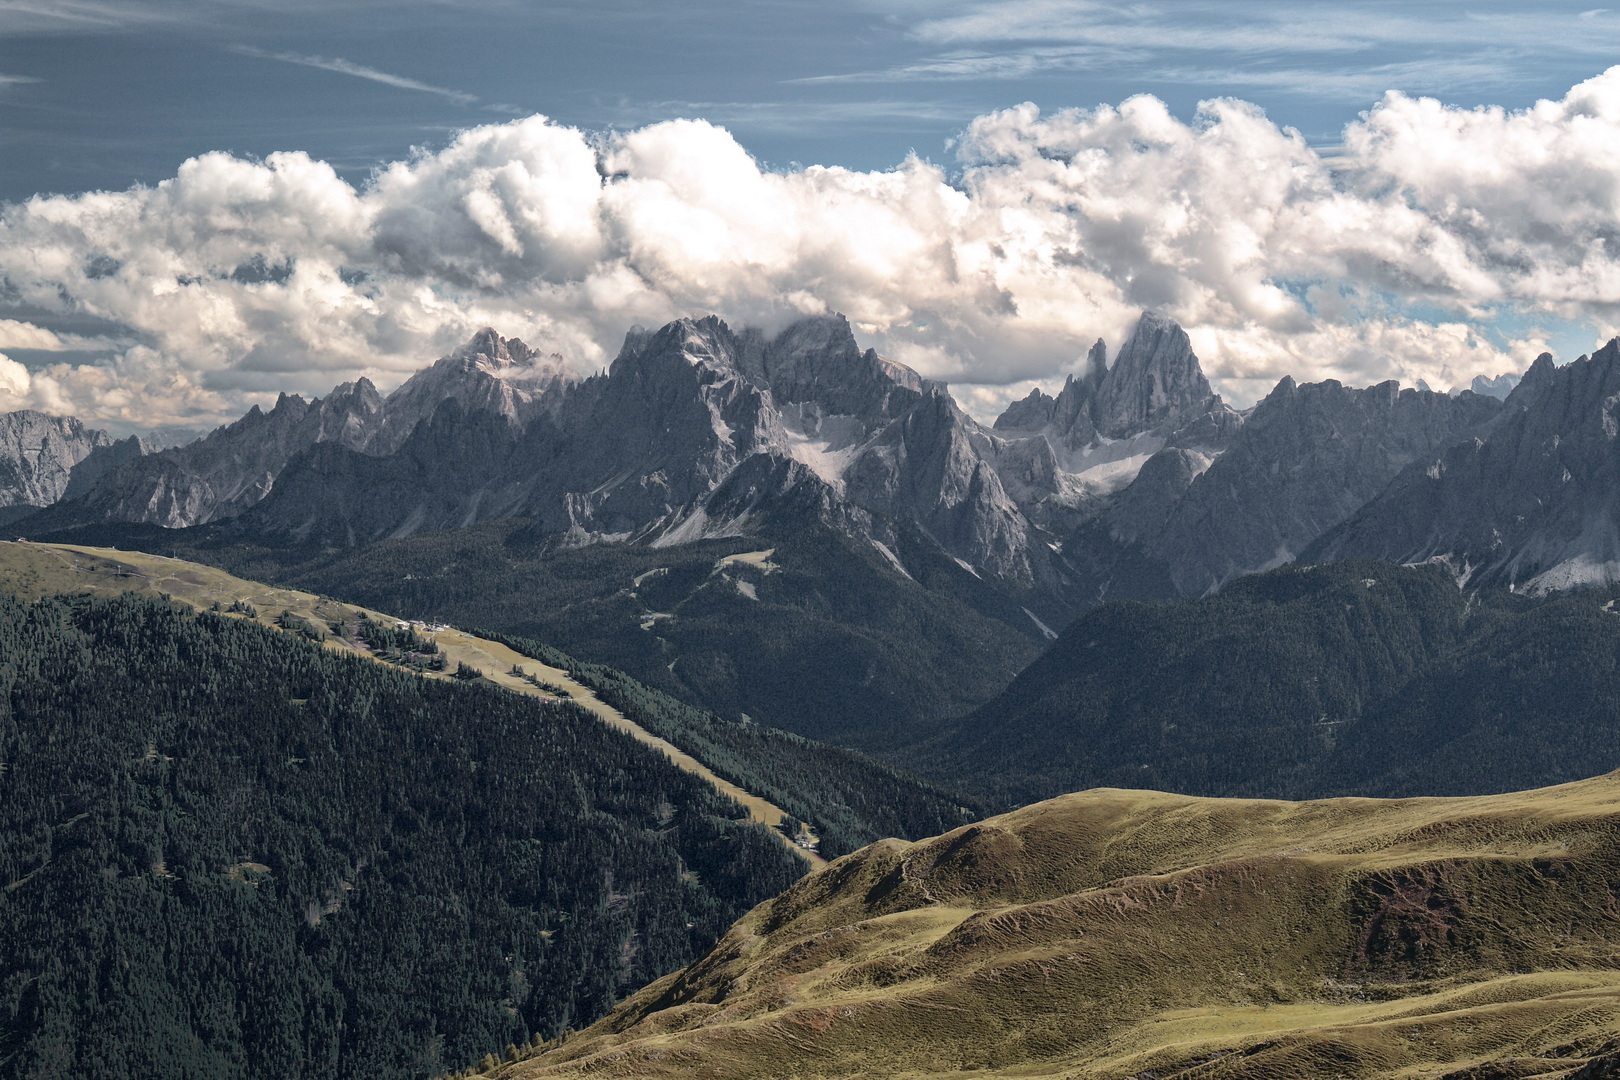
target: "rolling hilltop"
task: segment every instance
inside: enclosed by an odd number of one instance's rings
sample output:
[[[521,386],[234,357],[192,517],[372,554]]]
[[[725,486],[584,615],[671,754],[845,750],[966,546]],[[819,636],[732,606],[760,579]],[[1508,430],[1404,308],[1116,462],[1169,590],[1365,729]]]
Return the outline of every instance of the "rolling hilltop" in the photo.
[[[1205,799],[1105,788],[1061,797],[915,844],[886,840],[814,874],[746,915],[702,961],[643,990],[594,1027],[514,1063],[487,1063],[484,1075],[510,1080],[575,1077],[834,1078],[1077,1077],[1099,1080],[1278,1080],[1295,1077],[1474,1079],[1612,1077],[1620,1063],[1620,773],[1559,787],[1480,798],[1287,802]]]

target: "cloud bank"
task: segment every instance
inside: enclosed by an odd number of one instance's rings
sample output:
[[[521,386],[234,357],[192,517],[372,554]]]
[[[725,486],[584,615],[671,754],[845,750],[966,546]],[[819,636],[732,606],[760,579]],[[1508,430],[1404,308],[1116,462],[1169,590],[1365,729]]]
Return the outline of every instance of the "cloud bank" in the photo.
[[[1098,335],[1115,344],[1141,308],[1159,309],[1187,326],[1211,376],[1238,400],[1253,400],[1284,374],[1362,383],[1392,378],[1444,387],[1523,366],[1544,344],[1532,329],[1505,334],[1491,328],[1577,323],[1610,333],[1620,307],[1620,67],[1526,110],[1458,109],[1391,91],[1345,131],[1342,149],[1327,157],[1241,100],[1210,100],[1186,123],[1152,97],[1046,115],[1030,104],[977,118],[955,143],[956,172],[913,158],[883,173],[817,166],[766,172],[723,128],[687,119],[604,136],[533,118],[465,130],[444,148],[385,166],[359,189],[301,152],[248,161],[218,152],[186,161],[173,178],[151,188],[45,197],[0,207],[0,349],[0,409],[36,407],[124,426],[225,419],[277,389],[318,393],[365,373],[386,389],[486,324],[562,353],[585,371],[609,362],[626,328],[703,310],[766,326],[823,309],[847,313],[864,341],[930,375],[966,385],[966,402],[985,410],[1032,380],[1060,379]],[[49,354],[87,347],[63,328],[95,324],[111,359],[95,364]]]

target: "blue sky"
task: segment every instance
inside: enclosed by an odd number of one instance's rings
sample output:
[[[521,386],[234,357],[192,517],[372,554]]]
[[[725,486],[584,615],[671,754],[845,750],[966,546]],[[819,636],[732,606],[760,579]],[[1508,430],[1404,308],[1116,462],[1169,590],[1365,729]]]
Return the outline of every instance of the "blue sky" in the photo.
[[[1055,385],[1099,335],[1116,345],[1140,309],[1158,308],[1186,325],[1218,388],[1245,405],[1283,376],[1450,385],[1523,366],[1544,346],[1569,359],[1620,327],[1620,72],[1620,10],[1556,3],[1103,3],[1074,0],[523,4],[517,0],[0,0],[0,405],[79,413],[112,426],[216,422],[284,389],[316,394],[363,373],[387,389],[485,323],[553,347],[586,371],[609,362],[627,325],[703,310],[765,325],[827,307],[848,313],[860,339],[952,385],[981,416],[1036,384]]]
[[[354,179],[418,146],[439,146],[457,129],[535,112],[585,128],[632,127],[674,117],[700,117],[724,125],[767,165],[838,164],[864,169],[891,168],[909,152],[948,162],[947,142],[977,115],[1029,99],[1047,109],[1113,103],[1137,93],[1154,93],[1185,119],[1203,98],[1232,95],[1258,104],[1275,120],[1325,147],[1387,88],[1440,97],[1450,104],[1518,107],[1559,94],[1620,58],[1620,14],[1578,3],[1098,3],[1028,0],[1005,3],[831,2],[552,3],[190,2],[183,0],[3,0],[0,11],[0,199],[159,182],[188,157],[214,149],[259,156],[278,150],[305,150]]]

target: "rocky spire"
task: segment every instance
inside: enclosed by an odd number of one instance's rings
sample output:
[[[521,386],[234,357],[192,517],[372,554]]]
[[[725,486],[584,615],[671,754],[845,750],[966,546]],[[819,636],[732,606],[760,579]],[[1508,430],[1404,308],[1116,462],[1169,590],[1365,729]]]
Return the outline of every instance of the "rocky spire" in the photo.
[[[1090,348],[1077,376],[1070,376],[1055,399],[1038,389],[1006,410],[993,425],[998,432],[1018,433],[1047,430],[1072,448],[1088,445],[1100,438],[1122,439],[1160,428],[1170,430],[1222,406],[1219,398],[1211,389],[1185,332],[1175,322],[1152,312],[1144,313],[1110,366],[1106,365],[1106,348],[1101,339]]]

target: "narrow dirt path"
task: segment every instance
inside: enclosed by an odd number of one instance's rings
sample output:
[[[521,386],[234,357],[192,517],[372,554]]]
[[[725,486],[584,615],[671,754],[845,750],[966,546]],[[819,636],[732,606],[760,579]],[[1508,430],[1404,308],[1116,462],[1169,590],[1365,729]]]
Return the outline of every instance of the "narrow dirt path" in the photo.
[[[200,610],[240,602],[256,608],[255,621],[273,628],[283,610],[320,624],[361,615],[389,624],[407,621],[375,610],[306,593],[237,578],[217,568],[146,553],[71,545],[0,541],[0,589],[34,598],[64,592],[118,593],[131,592],[165,593]],[[422,672],[423,677],[449,680],[460,662],[479,669],[488,681],[507,690],[553,701],[562,697],[511,673],[514,667],[548,685],[566,690],[568,699],[585,708],[604,723],[663,753],[674,765],[697,776],[743,807],[752,821],[766,826],[788,849],[814,867],[826,866],[827,859],[793,842],[776,827],[794,819],[778,806],[715,774],[709,767],[682,749],[633,722],[563,671],[525,656],[504,645],[453,628],[430,632],[446,659],[446,673]],[[368,651],[333,635],[322,642],[325,648],[377,659]]]

